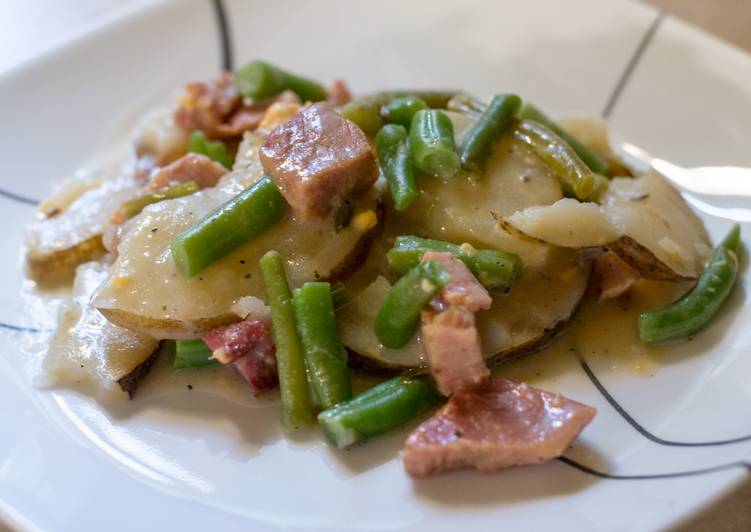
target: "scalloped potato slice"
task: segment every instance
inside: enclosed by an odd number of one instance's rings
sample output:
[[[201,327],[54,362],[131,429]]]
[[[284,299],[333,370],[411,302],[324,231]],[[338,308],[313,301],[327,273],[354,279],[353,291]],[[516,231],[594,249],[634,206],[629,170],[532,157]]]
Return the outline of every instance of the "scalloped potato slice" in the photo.
[[[571,248],[598,247],[607,246],[648,279],[673,281],[697,278],[702,272],[710,242],[701,221],[688,206],[677,191],[659,174],[652,172],[637,178],[616,178],[611,181],[608,191],[600,201],[600,205],[564,199],[545,207],[530,207],[499,219],[499,225],[511,234],[522,235],[535,240],[557,246]]]
[[[482,341],[485,359],[491,364],[538,349],[548,342],[573,315],[585,293],[590,271],[577,265],[577,252],[563,249],[553,249],[543,266],[525,269],[508,294],[494,297],[491,309],[477,313],[477,323]],[[343,308],[337,314],[340,339],[345,346],[359,355],[359,362],[366,366],[393,369],[403,369],[426,365],[425,355],[418,330],[413,339],[404,348],[393,350],[384,347],[378,342],[373,327],[376,315],[391,286],[384,277],[378,276],[375,281],[356,295],[351,303]]]
[[[532,239],[539,242],[561,247],[575,248],[592,247],[595,242],[604,245],[614,241],[620,236],[615,226],[611,224],[602,208],[594,203],[582,203],[572,198],[564,198],[549,206],[533,206],[516,212],[509,217],[498,217],[498,224],[512,234],[515,230],[520,237]]]
[[[52,216],[38,220],[29,225],[26,232],[26,262],[30,276],[38,281],[69,278],[79,264],[101,257],[105,252],[101,238],[102,230],[114,211],[135,193],[138,187],[128,171],[119,177],[107,176],[100,179],[83,181],[79,178],[73,178],[64,185],[50,198],[41,204],[41,209]]]
[[[213,264],[193,278],[186,278],[175,267],[170,248],[172,238],[195,223],[217,206],[230,199],[263,175],[257,151],[264,138],[262,134],[249,134],[241,146],[233,171],[222,178],[216,187],[203,190],[193,195],[151,205],[126,223],[116,259],[108,277],[95,294],[92,303],[113,323],[160,338],[181,339],[198,337],[214,327],[239,319],[231,311],[232,306],[241,296],[253,296],[266,300],[266,294],[257,260],[267,251],[274,248],[284,257],[287,274],[291,285],[296,287],[305,281],[344,277],[354,270],[367,253],[368,244],[379,228],[353,223],[337,233],[331,220],[300,223],[289,214],[281,221],[254,240],[245,244]],[[359,210],[378,212],[379,194],[375,189],[356,203]]]
[[[521,255],[523,265],[521,274],[507,294],[494,294],[491,310],[478,312],[477,319],[486,359],[492,362],[533,350],[545,344],[573,315],[585,293],[589,274],[589,267],[578,265],[578,252],[544,245],[508,233],[497,227],[494,216],[508,215],[531,206],[548,206],[563,198],[560,183],[537,158],[506,136],[496,144],[483,174],[443,182],[426,177],[420,180],[421,194],[405,213],[389,212],[386,224],[386,240],[401,234],[411,234],[459,243],[467,242],[478,248],[500,249]],[[357,362],[373,369],[400,369],[422,365],[424,356],[418,333],[407,346],[399,350],[390,350],[380,345],[373,330],[375,317],[389,289],[388,270],[377,257],[371,257],[374,280],[361,291],[354,294],[354,300],[338,313],[339,333],[344,345],[358,355]],[[461,122],[452,114],[458,143],[467,125],[466,121]]]
[[[44,379],[42,383],[50,386],[70,384],[89,386],[96,392],[120,392],[117,381],[147,359],[158,348],[158,341],[149,336],[120,327],[111,323],[89,304],[91,294],[107,275],[107,266],[97,261],[79,265],[76,271],[72,297],[62,305],[58,315],[58,325],[53,334],[42,366]]]

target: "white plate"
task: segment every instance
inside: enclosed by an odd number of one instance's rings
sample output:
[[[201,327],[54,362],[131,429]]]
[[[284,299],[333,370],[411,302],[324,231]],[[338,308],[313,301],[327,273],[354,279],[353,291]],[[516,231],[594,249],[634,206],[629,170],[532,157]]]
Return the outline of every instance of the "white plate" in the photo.
[[[155,392],[129,403],[103,404],[69,391],[41,391],[32,387],[19,345],[36,336],[12,330],[31,321],[18,294],[22,281],[17,265],[24,224],[32,218],[32,203],[90,154],[121,137],[147,107],[168,102],[183,81],[211,77],[223,61],[214,2],[196,0],[150,3],[0,77],[3,140],[0,144],[2,204],[0,322],[4,323],[0,336],[0,516],[21,528],[52,530],[234,530],[303,529],[307,530],[466,529],[648,530],[674,524],[748,475],[751,440],[721,445],[716,442],[751,435],[748,406],[751,401],[751,337],[745,275],[719,318],[706,332],[669,355],[652,375],[636,375],[600,358],[591,362],[591,371],[611,396],[611,405],[574,358],[562,361],[535,382],[599,407],[599,414],[569,458],[615,478],[600,478],[560,461],[486,477],[468,471],[414,483],[403,473],[397,455],[405,430],[345,453],[333,453],[313,434],[287,439],[279,432],[276,406],[270,402],[251,409],[216,397],[201,387],[166,398]],[[680,164],[751,164],[751,58],[669,18],[655,23],[658,13],[637,3],[585,0],[546,2],[421,0],[409,2],[247,2],[240,0],[225,2],[236,61],[258,56],[323,79],[344,75],[358,92],[383,86],[464,87],[484,96],[499,90],[517,92],[557,114],[599,114],[608,106],[619,136]],[[714,239],[729,226],[725,210],[701,213]],[[614,409],[615,401],[642,427],[640,432]],[[705,473],[658,479],[632,478],[709,470]],[[750,217],[749,204],[740,202],[731,206]],[[747,246],[751,224],[744,223]]]

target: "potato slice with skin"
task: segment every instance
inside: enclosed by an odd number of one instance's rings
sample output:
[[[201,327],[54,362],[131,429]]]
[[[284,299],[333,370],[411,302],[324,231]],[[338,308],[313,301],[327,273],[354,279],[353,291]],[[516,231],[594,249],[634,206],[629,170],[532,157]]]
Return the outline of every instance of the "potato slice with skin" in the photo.
[[[265,300],[266,295],[258,264],[259,258],[270,249],[278,250],[284,258],[290,285],[297,286],[306,281],[345,276],[354,270],[367,253],[368,243],[379,227],[362,227],[354,222],[337,233],[332,220],[300,223],[289,214],[278,223],[254,240],[242,246],[213,264],[193,278],[186,278],[176,269],[170,250],[170,243],[173,237],[194,224],[207,213],[234,196],[264,174],[257,156],[257,150],[264,138],[262,134],[250,134],[240,148],[234,171],[224,176],[217,186],[183,198],[165,201],[149,206],[139,215],[127,222],[110,275],[95,294],[91,303],[114,323],[162,339],[185,339],[198,337],[215,327],[239,319],[230,310],[235,301],[243,296],[254,296]],[[379,192],[374,190],[356,201],[357,209],[378,211]]]
[[[74,384],[91,388],[94,393],[120,393],[118,381],[151,356],[158,347],[158,341],[146,335],[128,330],[110,323],[95,309],[88,305],[91,294],[107,275],[107,265],[97,262],[91,262],[78,266],[71,299],[62,305],[58,317],[58,325],[52,336],[47,353],[42,363],[43,375],[40,384],[50,386]]]
[[[589,270],[578,265],[576,252],[563,249],[554,249],[549,256],[545,266],[523,270],[520,277],[507,295],[494,297],[492,309],[477,312],[477,324],[482,340],[484,356],[490,365],[536,350],[546,344],[573,315],[586,291],[589,274]],[[355,296],[352,302],[341,309],[337,314],[340,339],[345,346],[358,355],[353,361],[369,369],[399,370],[426,365],[425,353],[418,334],[401,350],[391,350],[380,345],[373,329],[375,317],[390,287],[389,282],[380,275],[374,282]]]
[[[618,255],[644,277],[653,280],[674,281],[694,279],[700,275],[706,258],[700,251],[709,247],[709,240],[701,220],[694,214],[675,189],[659,174],[652,172],[637,178],[617,178],[611,181],[609,189],[598,205],[565,199],[546,207],[531,207],[499,219],[499,226],[514,234],[521,234],[537,241],[568,248],[600,247],[606,246]]]
[[[445,240],[460,244],[466,242],[477,248],[500,249],[517,253],[522,257],[522,273],[507,294],[495,294],[492,309],[478,313],[477,318],[486,359],[491,363],[522,354],[540,347],[552,338],[559,328],[570,319],[585,294],[589,272],[588,266],[578,264],[578,252],[530,242],[497,228],[493,215],[509,215],[526,207],[552,204],[563,197],[559,182],[541,162],[506,136],[496,144],[483,175],[459,177],[446,183],[424,177],[420,183],[422,194],[404,213],[388,212],[385,233],[386,241],[400,234],[411,234]],[[390,350],[380,345],[373,331],[373,321],[391,285],[384,276],[390,273],[378,256],[372,256],[366,266],[372,268],[372,282],[361,291],[338,314],[340,339],[355,354],[351,360],[373,370],[396,370],[424,365],[424,354],[418,333],[408,345],[399,350]],[[466,124],[456,122],[455,133],[461,137]],[[356,280],[360,283],[365,274],[358,272]]]
[[[104,253],[101,236],[103,229],[113,212],[136,193],[138,186],[133,180],[131,172],[127,170],[118,177],[105,176],[97,186],[83,186],[79,189],[81,193],[74,199],[66,197],[67,208],[49,218],[38,220],[29,226],[26,233],[27,265],[30,276],[36,280],[45,281],[70,278],[79,264],[101,257]],[[54,205],[55,201],[47,201],[43,205]]]
[[[613,242],[619,237],[617,230],[609,221],[600,206],[594,203],[582,203],[572,198],[564,198],[549,206],[535,206],[520,210],[508,217],[500,217],[496,220],[508,232],[517,232],[522,238],[527,237],[539,242],[561,247],[577,248],[592,247],[594,242],[599,242],[600,246]]]

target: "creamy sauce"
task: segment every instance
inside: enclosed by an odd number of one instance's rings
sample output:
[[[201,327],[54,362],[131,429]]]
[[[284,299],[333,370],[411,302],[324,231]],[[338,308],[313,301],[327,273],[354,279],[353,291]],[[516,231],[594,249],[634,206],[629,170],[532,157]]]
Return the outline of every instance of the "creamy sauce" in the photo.
[[[623,297],[601,302],[588,296],[574,318],[553,343],[538,352],[502,365],[495,370],[496,374],[523,381],[533,384],[542,380],[555,382],[556,377],[576,367],[579,355],[590,364],[609,371],[644,377],[653,376],[660,368],[670,347],[646,345],[639,340],[636,326],[638,317],[641,312],[664,307],[679,298],[691,286],[685,283],[675,284],[641,280]]]

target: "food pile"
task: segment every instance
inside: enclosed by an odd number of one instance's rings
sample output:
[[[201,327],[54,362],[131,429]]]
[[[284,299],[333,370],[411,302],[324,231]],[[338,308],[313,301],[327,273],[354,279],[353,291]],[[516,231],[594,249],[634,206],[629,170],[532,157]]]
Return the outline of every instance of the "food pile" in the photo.
[[[27,235],[27,271],[40,284],[73,280],[73,294],[63,308],[44,364],[60,381],[88,379],[105,389],[118,386],[132,395],[166,342],[174,343],[174,368],[180,371],[222,364],[236,372],[256,395],[280,387],[282,422],[291,429],[317,422],[331,444],[341,449],[386,432],[438,407],[407,439],[402,455],[407,472],[418,477],[464,466],[490,472],[513,465],[538,463],[561,455],[595,415],[595,409],[553,392],[492,375],[494,365],[545,346],[567,324],[585,297],[608,299],[622,296],[641,280],[696,283],[692,289],[672,306],[643,314],[635,325],[643,342],[666,342],[688,338],[712,318],[733,287],[738,271],[739,231],[737,225],[713,252],[702,223],[663,177],[653,172],[635,176],[610,151],[603,125],[586,121],[558,124],[515,94],[498,94],[487,104],[463,93],[439,91],[389,91],[354,98],[340,79],[328,88],[257,59],[213,81],[188,84],[173,111],[149,115],[137,130],[134,156],[110,175],[69,180],[43,204]],[[389,378],[353,397],[351,368]]]

